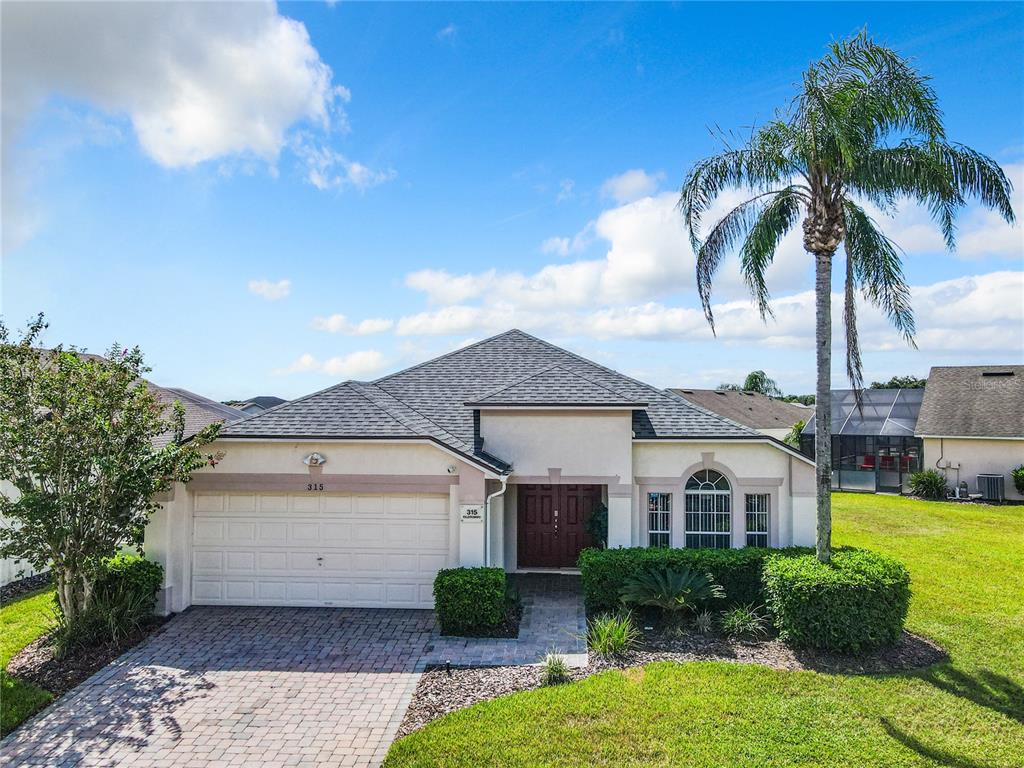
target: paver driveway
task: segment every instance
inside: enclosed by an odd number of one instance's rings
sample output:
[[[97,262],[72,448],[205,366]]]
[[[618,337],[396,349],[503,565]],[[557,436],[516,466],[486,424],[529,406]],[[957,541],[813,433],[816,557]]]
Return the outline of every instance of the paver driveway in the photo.
[[[412,695],[434,624],[432,611],[396,610],[255,608],[194,608],[171,621],[167,627],[80,686],[2,742],[3,765],[177,767],[214,768],[257,764],[269,768],[292,766],[371,766],[382,761]]]

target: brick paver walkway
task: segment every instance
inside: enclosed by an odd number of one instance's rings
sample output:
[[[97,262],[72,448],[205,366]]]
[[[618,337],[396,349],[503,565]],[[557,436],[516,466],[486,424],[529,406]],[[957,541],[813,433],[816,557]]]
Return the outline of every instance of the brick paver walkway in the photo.
[[[109,766],[205,768],[258,765],[268,768],[319,766],[370,766],[379,764],[389,747],[417,683],[423,654],[435,623],[431,611],[267,608],[193,608],[170,622],[163,630],[113,663],[14,733],[0,745],[3,766]]]
[[[431,664],[443,664],[448,662],[456,666],[524,665],[538,663],[550,652],[562,654],[571,666],[585,666],[587,662],[586,635],[586,620],[579,576],[559,573],[531,573],[512,576],[521,598],[523,610],[518,639],[496,639],[441,637],[436,633],[424,659]]]
[[[551,649],[568,655],[571,662],[585,661],[584,617],[578,577],[532,574],[516,578],[525,609],[519,639],[489,640],[439,637],[432,611],[310,608],[193,608],[176,617],[150,639],[118,659],[0,742],[0,766],[131,766],[135,768],[233,768],[240,766],[275,768],[379,765],[394,737],[424,665],[449,661],[457,665],[535,664]]]

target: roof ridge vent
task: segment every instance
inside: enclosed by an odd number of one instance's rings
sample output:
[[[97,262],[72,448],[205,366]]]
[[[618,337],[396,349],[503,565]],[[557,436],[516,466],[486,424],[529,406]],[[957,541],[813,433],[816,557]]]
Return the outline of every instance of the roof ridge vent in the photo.
[[[983,371],[982,374],[983,377],[1011,377],[1015,375],[1015,372],[1012,370],[1008,370],[1004,371]]]

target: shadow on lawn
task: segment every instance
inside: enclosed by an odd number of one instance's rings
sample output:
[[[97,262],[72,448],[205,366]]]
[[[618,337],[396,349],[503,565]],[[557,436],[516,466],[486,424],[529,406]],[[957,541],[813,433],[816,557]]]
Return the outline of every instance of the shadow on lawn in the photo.
[[[1024,724],[1024,687],[1008,677],[982,668],[972,675],[945,663],[920,673],[920,678],[934,686],[952,695],[969,700],[983,707],[993,710]]]
[[[951,768],[990,768],[989,764],[978,762],[966,757],[958,755],[933,747],[929,747],[913,736],[898,728],[886,718],[881,718],[881,724],[888,735],[919,755],[937,764]]]

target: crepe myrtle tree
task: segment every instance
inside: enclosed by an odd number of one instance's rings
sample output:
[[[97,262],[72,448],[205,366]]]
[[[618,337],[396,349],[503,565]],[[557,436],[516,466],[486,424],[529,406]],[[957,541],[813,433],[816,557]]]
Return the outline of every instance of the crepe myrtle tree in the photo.
[[[817,557],[827,563],[831,550],[831,428],[830,423],[832,266],[841,244],[845,255],[843,311],[846,341],[846,372],[858,394],[863,382],[856,319],[856,294],[881,309],[911,347],[914,343],[915,328],[910,291],[903,277],[899,247],[885,235],[864,207],[867,202],[888,215],[903,198],[923,203],[940,227],[950,250],[955,247],[955,215],[970,197],[995,210],[1008,222],[1015,221],[1010,202],[1011,184],[996,162],[971,148],[947,140],[937,99],[928,79],[895,51],[874,42],[865,31],[829,46],[828,54],[808,67],[789,107],[736,145],[726,139],[722,152],[696,162],[681,187],[679,207],[695,253],[697,286],[707,320],[714,331],[711,294],[714,275],[725,257],[737,248],[744,279],[764,320],[772,314],[765,274],[785,233],[801,225],[804,247],[815,266],[816,434]],[[749,198],[704,231],[705,216],[721,192],[731,188],[749,191]]]
[[[220,425],[209,426],[188,440],[184,440],[184,409],[176,401],[169,413],[141,377],[147,371],[140,350],[112,346],[105,358],[85,355],[72,348],[38,349],[36,343],[45,325],[41,314],[15,342],[4,324],[0,322],[0,478],[7,482],[0,489],[0,556],[26,560],[38,569],[51,567],[60,608],[69,624],[89,610],[101,559],[115,554],[121,546],[141,546],[146,522],[158,505],[154,496],[171,488],[174,482],[187,482],[192,472],[208,460],[201,448],[216,437]],[[170,434],[170,440],[161,447],[154,447],[154,438]]]

